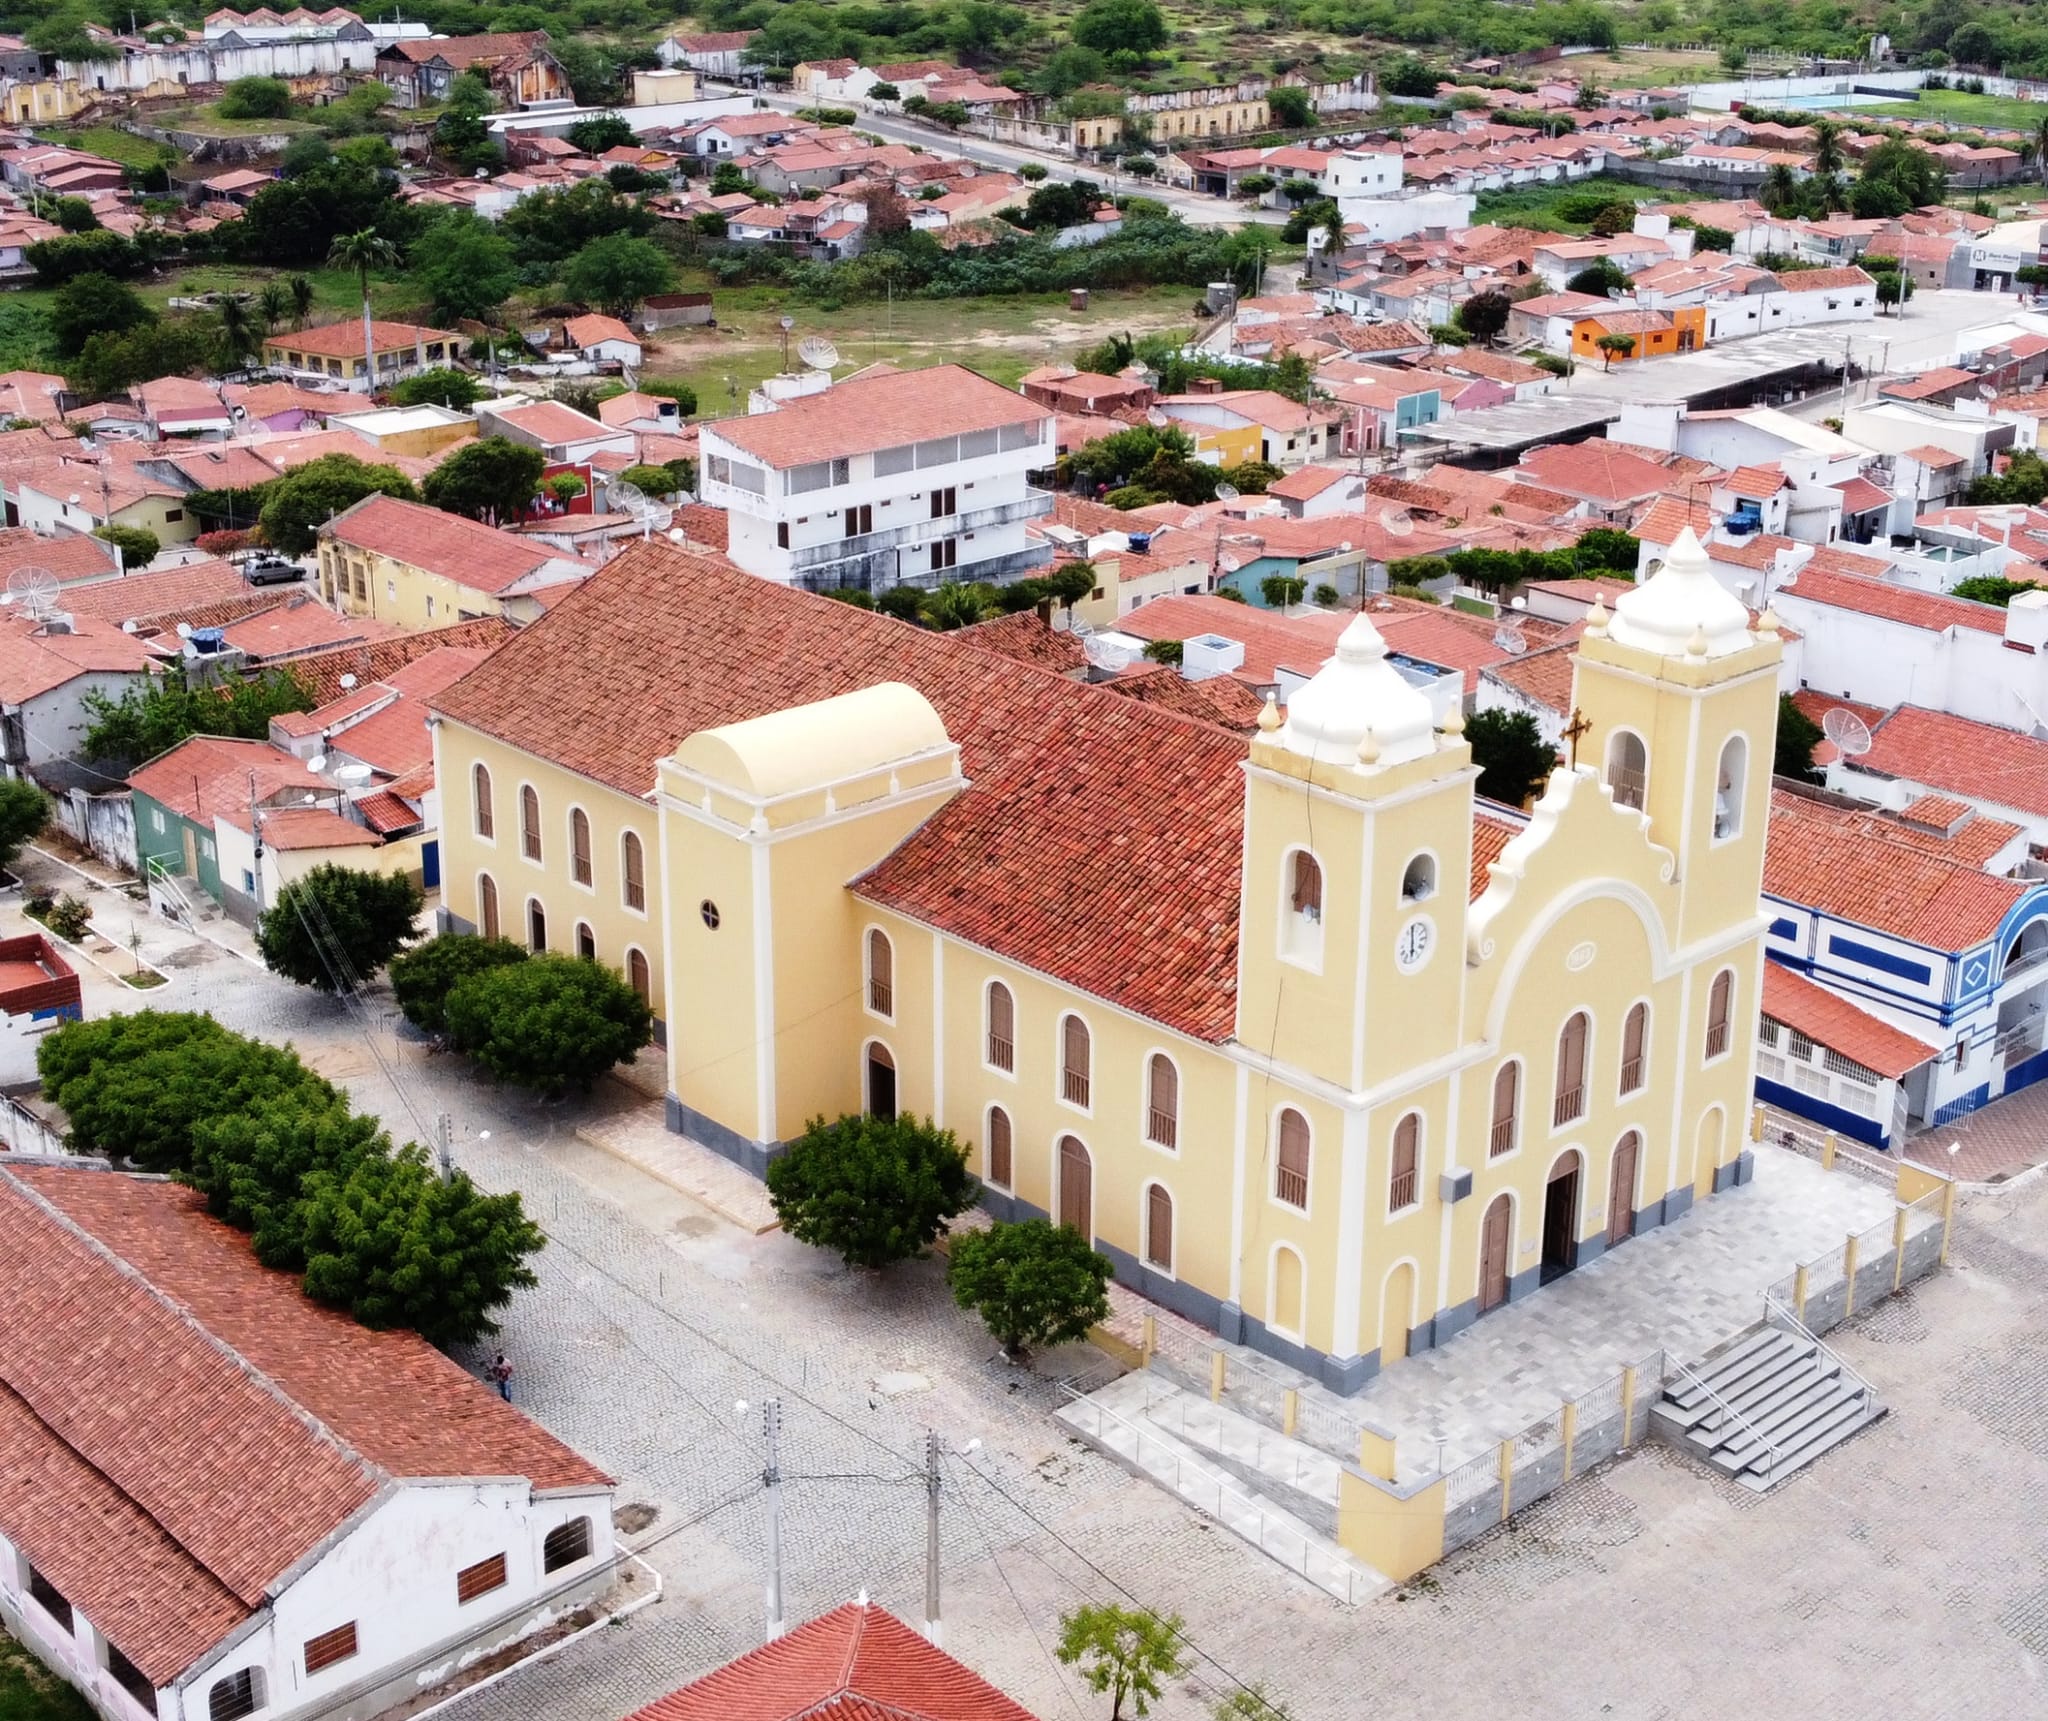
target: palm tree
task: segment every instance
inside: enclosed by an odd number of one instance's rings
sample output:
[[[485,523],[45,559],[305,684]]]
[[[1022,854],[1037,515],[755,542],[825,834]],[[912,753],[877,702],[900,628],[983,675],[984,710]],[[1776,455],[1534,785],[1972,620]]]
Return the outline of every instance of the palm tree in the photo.
[[[230,294],[221,297],[217,313],[227,357],[231,363],[239,363],[245,358],[250,348],[253,326],[248,307],[240,297]]]
[[[1817,176],[1828,177],[1837,174],[1843,169],[1845,159],[1840,141],[1840,127],[1836,122],[1821,120],[1814,125],[1815,148],[1813,159],[1813,171]]]
[[[329,265],[355,269],[359,276],[365,355],[366,389],[375,390],[376,377],[369,282],[370,269],[393,267],[398,259],[397,249],[372,227],[338,236],[329,253]]]
[[[289,283],[289,289],[295,326],[302,330],[315,302],[316,289],[304,275],[293,277]]]
[[[1781,214],[1798,196],[1798,187],[1789,164],[1780,161],[1770,168],[1760,188],[1759,199],[1773,215]]]
[[[257,301],[266,334],[285,320],[292,310],[292,292],[283,282],[272,280],[264,285]]]

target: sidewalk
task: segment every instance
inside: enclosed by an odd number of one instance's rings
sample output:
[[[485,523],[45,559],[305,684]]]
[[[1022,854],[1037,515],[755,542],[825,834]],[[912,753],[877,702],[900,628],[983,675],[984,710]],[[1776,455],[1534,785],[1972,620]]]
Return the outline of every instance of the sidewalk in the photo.
[[[1967,1183],[1997,1186],[2048,1160],[2048,1082],[2041,1082],[1994,1100],[1982,1109],[1937,1129],[1925,1130],[1907,1143],[1904,1157]]]

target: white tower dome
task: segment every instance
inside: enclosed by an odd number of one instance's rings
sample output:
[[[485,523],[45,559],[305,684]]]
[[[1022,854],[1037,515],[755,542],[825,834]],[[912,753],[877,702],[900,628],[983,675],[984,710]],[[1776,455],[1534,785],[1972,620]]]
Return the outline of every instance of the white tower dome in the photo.
[[[1688,524],[1673,542],[1661,568],[1649,579],[1619,597],[1608,637],[1625,645],[1669,657],[1728,655],[1751,646],[1747,607],[1714,578],[1706,550]]]
[[[1429,755],[1435,747],[1433,710],[1428,697],[1407,682],[1387,660],[1386,642],[1362,612],[1345,629],[1330,660],[1290,697],[1280,741],[1290,752],[1324,763],[1349,764],[1362,759],[1371,764],[1392,765]],[[1371,747],[1361,750],[1369,732]]]

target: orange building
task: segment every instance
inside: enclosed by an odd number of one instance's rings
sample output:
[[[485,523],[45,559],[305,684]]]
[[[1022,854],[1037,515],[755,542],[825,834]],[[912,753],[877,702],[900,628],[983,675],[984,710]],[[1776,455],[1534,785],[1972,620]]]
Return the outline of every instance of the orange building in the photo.
[[[1636,360],[1696,350],[1706,344],[1706,316],[1704,307],[1693,306],[1662,310],[1618,309],[1584,317],[1572,326],[1572,353],[1577,358],[1607,364],[1609,357],[1598,344],[1606,335],[1632,337],[1636,346],[1624,358]]]

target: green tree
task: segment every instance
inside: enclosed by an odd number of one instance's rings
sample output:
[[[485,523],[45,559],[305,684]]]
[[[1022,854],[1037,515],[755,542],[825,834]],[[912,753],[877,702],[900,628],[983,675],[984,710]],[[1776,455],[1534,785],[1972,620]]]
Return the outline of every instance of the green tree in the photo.
[[[937,631],[949,631],[976,624],[988,617],[992,601],[992,588],[983,584],[948,581],[941,584],[929,594],[921,615],[925,625]]]
[[[959,1306],[979,1312],[990,1332],[1012,1356],[1085,1338],[1089,1330],[1109,1317],[1107,1286],[1112,1266],[1075,1228],[1033,1219],[954,1235],[949,1246],[948,1281]]]
[[[436,316],[448,320],[465,319],[488,321],[520,283],[510,244],[494,225],[465,210],[448,212],[433,221],[411,251],[410,277],[431,299]]]
[[[399,164],[397,152],[385,138],[373,134],[345,139],[333,146],[333,158],[344,167],[358,172],[381,173],[395,171]]]
[[[456,983],[445,999],[444,1016],[451,1045],[472,1055],[494,1077],[553,1096],[575,1087],[587,1093],[599,1075],[630,1059],[652,1038],[652,1013],[647,1003],[612,971],[592,961],[544,952],[521,964],[492,968]]]
[[[1505,329],[1513,304],[1505,292],[1490,290],[1473,295],[1456,310],[1456,320],[1474,339],[1490,343]]]
[[[1611,575],[1618,574],[1632,579],[1640,560],[1638,539],[1628,532],[1608,527],[1594,527],[1583,533],[1574,547],[1575,562],[1580,570]]]
[[[1914,292],[1914,284],[1910,277],[1898,272],[1887,272],[1874,275],[1876,301],[1881,310],[1902,305]]]
[[[1381,66],[1378,85],[1385,94],[1399,97],[1428,99],[1435,97],[1441,79],[1437,72],[1412,55],[1405,55]]]
[[[629,122],[619,113],[608,112],[574,123],[566,134],[567,140],[585,155],[595,157],[614,147],[634,145],[638,136]]]
[[[451,82],[443,111],[435,123],[434,141],[437,150],[471,172],[496,156],[484,118],[494,107],[494,98],[486,80],[475,71],[464,71]]]
[[[558,263],[570,258],[597,239],[617,234],[646,237],[654,228],[654,215],[636,201],[620,196],[603,180],[590,180],[564,191],[544,191],[519,200],[503,217],[499,227],[513,245],[515,255],[521,264]],[[723,162],[719,169],[734,168],[734,163]],[[739,189],[746,188],[742,173]]]
[[[1052,98],[1064,97],[1077,88],[1102,82],[1108,70],[1101,53],[1071,42],[1054,51],[1040,67],[1036,80],[1038,91]]]
[[[22,851],[45,828],[50,810],[48,799],[38,786],[24,778],[0,778],[0,871],[10,870]]]
[[[1301,204],[1290,215],[1281,232],[1282,241],[1291,244],[1305,244],[1312,229],[1319,227],[1325,229],[1332,248],[1342,244],[1342,219],[1338,206],[1333,200],[1319,199]]]
[[[225,368],[234,369],[243,362],[256,342],[257,333],[252,313],[241,297],[230,294],[222,297],[216,310]]]
[[[115,546],[120,553],[123,572],[132,572],[146,567],[155,559],[161,548],[160,541],[155,533],[145,528],[122,525],[108,525],[94,528],[92,535]]]
[[[594,240],[572,256],[562,271],[563,288],[574,298],[594,304],[607,313],[622,318],[630,316],[644,298],[671,290],[675,279],[673,265],[653,241],[621,232]]]
[[[1181,666],[1184,660],[1184,642],[1180,640],[1154,639],[1146,643],[1142,649],[1142,655],[1150,661],[1176,667]]]
[[[1812,172],[1819,176],[1839,175],[1843,170],[1845,161],[1841,140],[1842,128],[1840,124],[1832,120],[1822,119],[1814,122],[1812,128],[1814,144],[1812,155]]]
[[[1315,123],[1315,112],[1307,91],[1297,86],[1276,86],[1268,92],[1268,105],[1271,116],[1278,125],[1291,129],[1307,128]]]
[[[1213,1721],[1292,1721],[1291,1713],[1285,1706],[1267,1696],[1264,1686],[1256,1683],[1248,1687],[1241,1686],[1219,1699],[1212,1710]]]
[[[290,287],[284,281],[272,280],[265,283],[258,296],[257,304],[266,333],[278,327],[292,314],[293,299]]]
[[[377,872],[329,863],[314,868],[303,877],[285,885],[258,924],[256,943],[271,971],[320,991],[353,994],[413,939],[424,900],[419,888],[406,874]]]
[[[767,1168],[768,1191],[784,1230],[799,1241],[839,1254],[849,1266],[880,1268],[923,1254],[954,1218],[977,1201],[980,1185],[967,1167],[965,1150],[953,1133],[911,1116],[886,1117],[851,1113],[831,1122],[818,1118]]]
[[[1603,297],[1626,288],[1629,279],[1608,257],[1602,259],[1573,275],[1567,283],[1567,291]]]
[[[1094,1692],[1112,1695],[1111,1721],[1122,1721],[1127,1698],[1136,1717],[1148,1716],[1150,1703],[1161,1695],[1164,1682],[1178,1677],[1186,1667],[1181,1647],[1183,1622],[1178,1616],[1160,1617],[1148,1611],[1109,1604],[1085,1604],[1061,1617],[1061,1634],[1054,1653],[1063,1665],[1078,1666],[1084,1680]]]
[[[1789,163],[1780,162],[1773,165],[1767,172],[1758,192],[1759,200],[1769,212],[1776,214],[1785,213],[1798,203],[1800,195],[1799,182]]]
[[[396,955],[389,964],[389,977],[395,1000],[406,1019],[422,1031],[438,1036],[446,1031],[445,1007],[448,994],[458,984],[473,974],[526,961],[529,952],[509,939],[445,933],[422,942]]]
[[[313,284],[302,274],[291,278],[287,285],[290,298],[295,327],[302,330],[315,302],[316,294]]]
[[[1949,595],[1977,602],[2003,607],[2008,606],[2012,598],[2022,592],[2040,589],[2039,582],[2014,580],[2000,576],[1973,576],[1957,582],[1950,590]]]
[[[1599,337],[1595,344],[1603,356],[1603,370],[1610,370],[1614,357],[1626,358],[1634,353],[1636,345],[1636,337],[1626,334],[1606,334]]]
[[[211,319],[182,318],[168,321],[149,321],[120,332],[102,332],[89,336],[77,357],[64,368],[68,384],[89,400],[104,400],[121,395],[139,383],[167,376],[195,374],[212,368]]]
[[[305,1266],[303,1185],[316,1170],[343,1174],[362,1157],[389,1157],[390,1141],[374,1118],[351,1112],[344,1099],[310,1075],[304,1087],[260,1098],[245,1108],[197,1119],[192,1126],[190,1164],[178,1176],[204,1195],[211,1214],[251,1234],[258,1259],[271,1268],[299,1271]]]
[[[1778,706],[1773,769],[1774,775],[1797,780],[1817,783],[1823,781],[1823,774],[1814,768],[1813,751],[1823,738],[1822,728],[1802,712],[1789,695],[1781,694]]]
[[[1527,713],[1492,709],[1476,711],[1465,721],[1464,736],[1481,773],[1474,790],[1478,795],[1518,808],[1543,785],[1557,762],[1556,750],[1543,740],[1534,718]]]
[[[374,387],[377,376],[372,327],[372,313],[369,280],[371,270],[394,267],[398,260],[397,248],[374,228],[366,228],[336,237],[328,256],[329,265],[356,270],[359,282],[364,345],[366,386]]]
[[[921,622],[927,595],[922,589],[908,585],[896,585],[876,594],[872,607],[881,613],[900,620],[916,624]]]
[[[420,496],[410,480],[392,466],[370,464],[346,454],[331,454],[295,468],[267,486],[260,519],[267,543],[286,556],[302,556],[316,548],[318,528],[364,496],[379,493],[416,501]]]
[[[517,1290],[538,1283],[526,1259],[544,1245],[545,1237],[525,1215],[519,1194],[485,1195],[460,1171],[445,1182],[435,1176],[420,1148],[411,1145],[389,1157],[366,1153],[341,1169],[312,1171],[304,1180],[302,1237],[306,1294],[374,1328],[408,1327],[438,1346],[471,1343],[497,1330],[493,1316]]]
[[[1068,30],[1074,44],[1106,54],[1121,50],[1145,55],[1165,45],[1168,27],[1160,7],[1151,0],[1092,0],[1075,15]]]
[[[96,273],[118,278],[135,275],[147,266],[150,254],[143,246],[108,230],[72,234],[66,233],[28,245],[22,255],[35,271],[40,285],[57,286],[80,275]]]
[[[1064,609],[1071,611],[1076,603],[1090,596],[1095,589],[1097,577],[1092,561],[1078,560],[1057,565],[1039,578],[1039,583],[1046,595],[1058,601]]]
[[[465,443],[428,475],[423,488],[424,499],[432,507],[488,523],[510,525],[518,520],[535,499],[546,462],[542,452],[497,435]]]
[[[252,679],[192,687],[181,677],[156,677],[139,686],[131,686],[116,700],[97,690],[87,692],[83,704],[90,722],[83,744],[85,757],[134,765],[155,757],[196,733],[258,740],[267,737],[271,717],[311,709],[313,701],[289,669],[271,669]]]
[[[75,196],[63,196],[55,200],[49,212],[63,231],[70,233],[83,233],[99,230],[101,225],[89,200]]]
[[[388,392],[394,403],[400,405],[438,405],[463,411],[487,394],[484,385],[470,373],[450,367],[435,367],[418,373],[398,383]]]
[[[1276,574],[1264,577],[1260,583],[1260,594],[1267,607],[1284,611],[1303,601],[1307,589],[1307,582],[1299,577]]]
[[[218,101],[217,111],[222,118],[239,120],[284,119],[290,115],[291,91],[288,83],[274,78],[253,76],[237,79],[228,84]]]
[[[333,148],[326,138],[318,134],[308,133],[296,137],[289,143],[279,159],[279,169],[285,178],[293,178],[330,166],[334,159]]]

